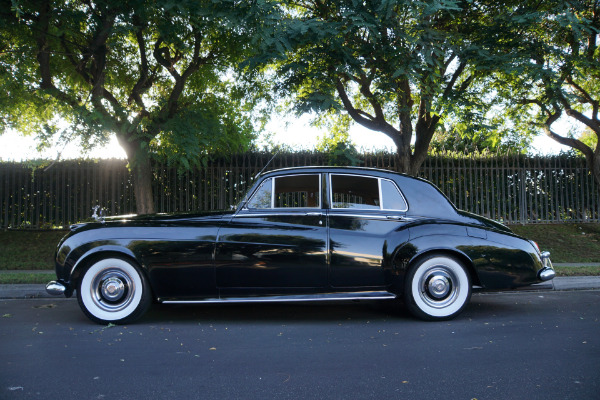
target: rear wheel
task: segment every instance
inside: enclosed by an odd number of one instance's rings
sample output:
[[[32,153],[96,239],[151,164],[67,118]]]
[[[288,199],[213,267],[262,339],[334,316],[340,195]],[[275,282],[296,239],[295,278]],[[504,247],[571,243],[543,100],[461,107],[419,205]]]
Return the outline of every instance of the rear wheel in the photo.
[[[463,309],[470,300],[471,292],[471,284],[470,277],[464,266],[453,257],[438,254],[424,258],[410,268],[405,280],[404,295],[405,304],[413,315],[424,320],[444,320],[453,318]]]
[[[146,279],[137,266],[121,258],[106,258],[98,261],[89,266],[80,279],[77,294],[79,304],[84,313],[92,320],[100,324],[113,323],[128,323],[140,317],[150,306],[152,299],[149,286]]]

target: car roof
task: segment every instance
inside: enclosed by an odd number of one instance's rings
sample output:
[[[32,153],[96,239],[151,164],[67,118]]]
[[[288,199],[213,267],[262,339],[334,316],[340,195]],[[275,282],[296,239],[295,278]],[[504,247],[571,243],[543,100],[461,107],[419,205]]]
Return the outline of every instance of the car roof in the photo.
[[[425,179],[405,174],[383,169],[360,167],[320,166],[305,166],[301,167],[282,168],[266,172],[260,175],[260,179],[279,176],[288,174],[315,173],[321,172],[330,173],[346,173],[363,174],[371,176],[390,179],[396,182],[400,188],[409,205],[409,212],[421,215],[442,216],[446,217],[456,214],[457,210],[448,197],[429,181]]]
[[[402,176],[411,177],[408,175],[384,169],[367,167],[349,166],[300,166],[298,167],[290,167],[275,169],[270,171],[264,172],[261,176],[273,174],[283,174],[291,172],[363,172],[373,174],[373,173],[398,175]]]

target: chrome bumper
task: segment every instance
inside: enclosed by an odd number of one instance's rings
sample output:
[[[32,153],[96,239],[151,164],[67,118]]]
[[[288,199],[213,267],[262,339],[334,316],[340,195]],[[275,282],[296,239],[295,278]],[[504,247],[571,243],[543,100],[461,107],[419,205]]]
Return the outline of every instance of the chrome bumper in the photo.
[[[555,276],[555,272],[553,268],[552,263],[550,259],[550,252],[543,252],[541,255],[542,265],[543,263],[543,268],[538,271],[538,278],[542,281],[547,281],[553,279]]]
[[[57,296],[60,295],[64,295],[67,289],[65,285],[57,281],[50,281],[46,286],[46,290],[48,294]]]

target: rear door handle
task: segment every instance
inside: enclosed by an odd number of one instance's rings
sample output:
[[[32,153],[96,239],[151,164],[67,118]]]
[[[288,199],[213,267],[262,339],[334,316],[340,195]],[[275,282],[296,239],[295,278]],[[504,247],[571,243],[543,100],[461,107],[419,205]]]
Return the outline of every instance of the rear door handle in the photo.
[[[392,220],[402,220],[405,218],[401,216],[387,215],[389,216],[386,216],[387,219]]]
[[[324,215],[320,212],[308,212],[304,215],[309,216],[321,216]]]

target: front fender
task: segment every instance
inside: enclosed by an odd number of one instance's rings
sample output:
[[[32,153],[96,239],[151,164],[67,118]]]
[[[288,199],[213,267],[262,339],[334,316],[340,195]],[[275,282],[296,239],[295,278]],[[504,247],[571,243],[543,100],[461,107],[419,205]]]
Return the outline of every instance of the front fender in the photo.
[[[72,236],[62,242],[57,251],[55,265],[57,279],[68,287],[64,294],[69,298],[76,288],[79,277],[88,260],[99,254],[112,254],[125,256],[132,259],[141,264],[134,253],[128,248],[129,240],[99,240],[85,243],[81,243],[76,240],[76,236]]]

